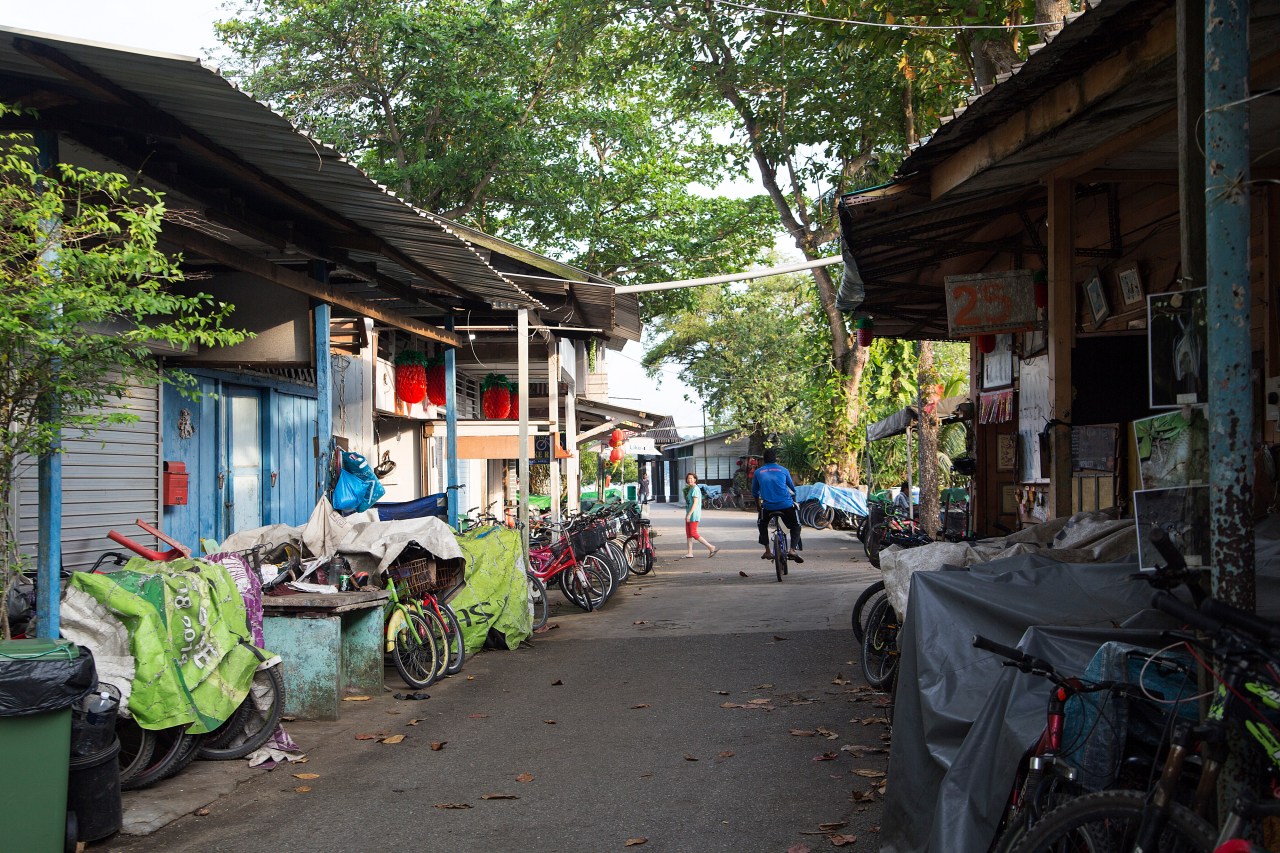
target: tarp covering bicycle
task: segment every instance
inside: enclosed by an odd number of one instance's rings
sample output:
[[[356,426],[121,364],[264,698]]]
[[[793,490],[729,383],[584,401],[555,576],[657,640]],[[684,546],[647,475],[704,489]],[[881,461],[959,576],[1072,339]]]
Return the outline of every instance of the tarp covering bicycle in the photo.
[[[113,633],[126,636],[135,667],[131,683],[117,686],[127,698],[127,711],[142,728],[155,730],[190,724],[189,733],[198,734],[212,730],[226,720],[247,695],[259,660],[246,643],[251,642],[243,600],[234,580],[223,566],[189,559],[155,562],[134,558],[119,570],[105,575],[76,571],[68,582],[65,602],[60,614],[65,635],[93,648],[92,634],[102,635],[104,624],[116,623]],[[88,614],[100,624],[82,624]]]
[[[867,500],[861,491],[839,487],[835,487],[822,483],[798,486],[796,490],[796,501],[802,504],[811,500],[817,501],[824,506],[847,512],[860,517],[865,517],[868,513]]]
[[[520,531],[499,527],[481,527],[457,536],[457,544],[466,559],[465,578],[462,588],[448,601],[458,618],[467,652],[473,652],[484,646],[491,629],[503,638],[508,649],[514,650],[532,634],[532,619]]]

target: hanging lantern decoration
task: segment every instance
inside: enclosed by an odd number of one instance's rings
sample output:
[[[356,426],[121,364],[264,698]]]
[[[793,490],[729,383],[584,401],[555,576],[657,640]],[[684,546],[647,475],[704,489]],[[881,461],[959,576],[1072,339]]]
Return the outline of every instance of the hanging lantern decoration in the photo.
[[[857,317],[854,321],[857,344],[860,347],[866,348],[870,346],[874,338],[874,323],[871,317]]]
[[[622,462],[624,454],[623,448],[620,446],[614,446],[610,452],[609,461],[611,465],[616,465]]]
[[[1033,278],[1033,290],[1034,304],[1036,308],[1047,308],[1048,304],[1049,294],[1047,275],[1043,270],[1035,272]]]
[[[395,380],[396,394],[399,399],[411,405],[422,402],[426,398],[427,387],[423,353],[415,351],[405,351],[396,356]]]
[[[975,336],[974,341],[975,345],[980,353],[989,354],[994,351],[996,344],[996,336],[993,334],[982,334]]]
[[[490,373],[485,378],[482,384],[482,393],[481,397],[482,411],[486,419],[496,420],[505,419],[511,407],[511,395],[507,378],[502,375]]]
[[[519,395],[518,386],[514,381],[508,385],[510,401],[507,418],[513,420],[518,420],[520,416],[519,407]]]
[[[437,355],[426,359],[425,366],[426,392],[426,398],[433,406],[445,406],[447,402],[447,393],[445,377],[444,355]]]
[[[625,441],[625,432],[621,429],[615,429],[611,431],[609,441],[609,446],[615,448],[621,446]]]

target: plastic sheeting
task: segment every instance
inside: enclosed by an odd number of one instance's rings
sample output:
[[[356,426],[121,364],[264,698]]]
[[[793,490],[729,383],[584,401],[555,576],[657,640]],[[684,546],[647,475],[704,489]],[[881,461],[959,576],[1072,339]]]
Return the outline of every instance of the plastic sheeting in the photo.
[[[816,500],[824,506],[842,510],[861,517],[866,516],[868,512],[866,497],[861,491],[839,487],[835,487],[822,483],[797,486],[796,499],[799,504],[811,500]]]
[[[1146,607],[1154,591],[1146,584],[1130,577],[1137,569],[1136,561],[1100,564],[1063,563],[1043,554],[1022,554],[973,566],[969,569],[914,573],[899,647],[901,651],[887,792],[882,816],[881,853],[986,853],[1007,798],[1018,759],[1044,728],[1049,682],[1000,667],[998,657],[971,647],[974,633],[1018,647],[1071,671],[1082,672],[1102,641],[1124,639],[1139,645],[1154,645],[1154,634],[1138,631],[1168,626],[1163,615]],[[1273,619],[1280,615],[1280,543],[1260,539],[1258,545],[1258,611]]]
[[[457,543],[466,558],[465,583],[449,601],[459,620],[467,652],[473,652],[484,646],[491,629],[502,636],[508,649],[513,650],[532,633],[532,612],[521,538],[519,531],[504,528],[490,527],[458,535]]]
[[[875,441],[903,434],[918,421],[918,409],[914,406],[908,406],[883,419],[867,426],[867,441]],[[955,396],[942,399],[938,405],[938,416],[941,423],[972,419],[972,405],[967,397]]]

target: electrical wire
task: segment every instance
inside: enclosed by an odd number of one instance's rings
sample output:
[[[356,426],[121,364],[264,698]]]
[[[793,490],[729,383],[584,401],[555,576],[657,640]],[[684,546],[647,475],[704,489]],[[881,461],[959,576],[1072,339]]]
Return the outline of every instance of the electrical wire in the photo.
[[[924,25],[901,23],[892,23],[818,16],[806,13],[785,11],[732,2],[732,0],[712,0],[718,5],[754,12],[835,24],[891,29],[928,30],[953,31],[989,30],[1011,31],[1021,29],[1060,26],[1056,23],[1047,24],[1043,23],[977,25]]]

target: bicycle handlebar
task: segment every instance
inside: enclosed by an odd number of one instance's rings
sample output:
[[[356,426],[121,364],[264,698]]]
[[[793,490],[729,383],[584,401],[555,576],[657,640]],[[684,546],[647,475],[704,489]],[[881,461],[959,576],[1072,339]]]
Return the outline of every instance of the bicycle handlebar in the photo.
[[[1201,605],[1201,611],[1204,615],[1242,630],[1269,644],[1280,645],[1280,625],[1215,599],[1209,598]]]

